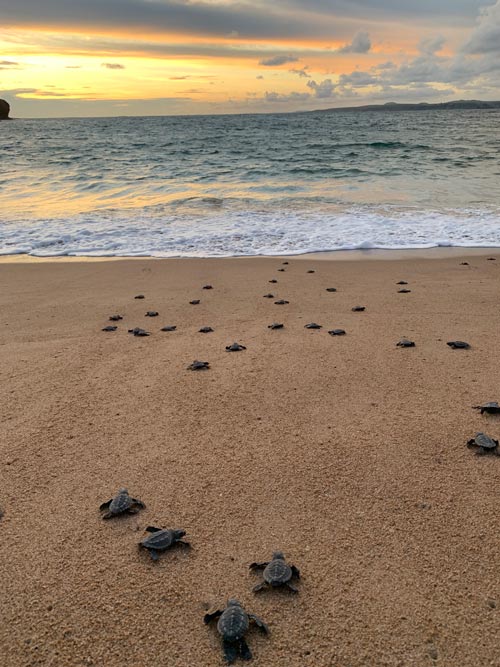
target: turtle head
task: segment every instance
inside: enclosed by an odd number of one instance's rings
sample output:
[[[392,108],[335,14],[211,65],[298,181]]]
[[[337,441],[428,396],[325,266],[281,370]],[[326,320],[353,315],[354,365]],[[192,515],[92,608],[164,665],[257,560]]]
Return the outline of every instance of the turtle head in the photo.
[[[180,539],[186,535],[186,531],[181,529],[174,529],[175,538],[178,539]]]
[[[235,599],[229,599],[227,605],[229,607],[235,606],[240,607],[241,607],[241,605],[239,601]]]
[[[125,488],[120,488],[119,491],[119,495],[123,494],[127,494],[128,496],[128,490]]]
[[[285,560],[285,557],[283,552],[281,551],[275,551],[272,556],[273,560],[279,559],[284,560]]]

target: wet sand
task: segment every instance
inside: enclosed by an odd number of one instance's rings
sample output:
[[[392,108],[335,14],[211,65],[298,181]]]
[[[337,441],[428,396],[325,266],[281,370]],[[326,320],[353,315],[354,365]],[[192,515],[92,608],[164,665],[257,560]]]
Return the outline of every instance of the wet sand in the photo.
[[[465,256],[341,262],[317,257],[208,260],[147,260],[0,263],[0,374],[1,378],[0,519],[0,665],[5,666],[193,667],[223,665],[217,632],[201,623],[205,611],[234,596],[270,624],[270,638],[253,631],[248,639],[256,665],[297,667],[424,666],[469,667],[500,666],[499,457],[478,457],[464,445],[478,430],[500,437],[500,418],[482,416],[470,406],[500,398],[500,254],[492,251]],[[247,570],[252,561],[267,560],[277,547],[302,571],[299,596],[275,590],[254,595],[250,590],[259,579]],[[193,549],[169,551],[155,564],[137,546],[147,525],[184,528]],[[148,507],[136,515],[102,522],[97,508],[124,485]],[[115,312],[124,315],[115,334],[100,331]],[[195,359],[211,362],[209,371],[191,372],[185,368]],[[135,338],[126,332],[137,325],[153,332],[149,338]],[[471,350],[450,350],[446,340],[468,340]],[[283,307],[261,297],[268,292],[291,302]],[[402,336],[417,342],[415,348],[396,348]],[[236,341],[247,350],[229,354],[224,347]],[[398,294],[398,280],[407,280],[412,293]],[[347,336],[329,337],[332,328],[345,328]],[[321,331],[303,329],[308,321],[322,324]],[[159,318],[144,318],[146,310],[159,310]],[[284,322],[284,330],[267,329],[272,322]],[[159,332],[164,325],[177,325],[176,332]],[[212,326],[214,333],[198,334],[201,326]],[[363,314],[350,311],[356,305],[367,306]]]

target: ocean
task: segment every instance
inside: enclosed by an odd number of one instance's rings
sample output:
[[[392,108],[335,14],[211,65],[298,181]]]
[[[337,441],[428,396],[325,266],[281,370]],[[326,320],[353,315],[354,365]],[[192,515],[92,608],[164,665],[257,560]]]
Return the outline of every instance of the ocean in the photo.
[[[0,123],[0,255],[27,253],[36,256],[104,256],[211,257],[247,255],[283,255],[343,249],[376,248],[392,249],[449,246],[477,247],[500,246],[500,110],[351,112],[227,116],[17,120]]]

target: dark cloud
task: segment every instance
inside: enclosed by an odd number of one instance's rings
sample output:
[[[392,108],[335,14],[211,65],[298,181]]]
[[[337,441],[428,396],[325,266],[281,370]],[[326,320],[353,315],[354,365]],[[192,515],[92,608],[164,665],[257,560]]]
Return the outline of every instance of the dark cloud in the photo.
[[[354,37],[351,43],[337,50],[338,53],[354,53],[361,54],[368,53],[371,48],[371,40],[369,35],[367,32],[359,31]]]
[[[101,64],[101,67],[112,70],[121,70],[125,69],[125,66],[121,64],[117,63],[110,63],[106,62]]]
[[[33,27],[48,26],[54,28],[74,28],[79,31],[132,29],[137,32],[175,33],[210,36],[252,38],[281,37],[334,37],[338,32],[335,28],[333,16],[327,27],[323,18],[311,13],[306,16],[298,16],[285,7],[281,8],[278,3],[271,7],[267,2],[254,2],[248,0],[226,3],[214,3],[201,0],[165,0],[159,1],[141,0],[46,0],[18,0],[6,3],[0,10],[0,24],[4,27]]]
[[[311,78],[311,76],[308,72],[308,66],[303,67],[305,68],[299,69],[292,69],[288,72],[293,73],[298,75],[299,77],[304,78]]]
[[[313,80],[308,81],[306,85],[313,90],[315,97],[322,99],[334,97],[336,94],[336,86],[331,79],[326,79],[319,83]]]
[[[284,65],[282,64],[297,62],[298,58],[292,55],[276,55],[260,60],[259,63],[260,65],[268,67],[277,66]]]
[[[446,41],[444,37],[440,35],[435,35],[437,36],[423,38],[419,43],[418,47],[420,52],[427,55],[433,55],[441,51]]]
[[[500,0],[498,0],[493,7],[485,8],[481,14],[476,28],[471,35],[463,50],[467,53],[476,54],[491,54],[493,53],[500,54]]]
[[[276,92],[266,92],[264,96],[264,101],[273,103],[280,102],[278,103],[298,102],[307,100],[310,98],[310,94],[306,92],[293,92],[288,94],[284,94]]]

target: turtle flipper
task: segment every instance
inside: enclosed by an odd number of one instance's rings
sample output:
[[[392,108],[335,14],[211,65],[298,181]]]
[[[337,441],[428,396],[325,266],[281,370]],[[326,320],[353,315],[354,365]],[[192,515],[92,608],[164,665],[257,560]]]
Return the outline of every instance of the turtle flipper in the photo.
[[[482,456],[486,455],[487,452],[486,451],[483,447],[478,447],[476,453],[477,456]]]
[[[139,512],[140,508],[132,506],[133,507],[128,508],[126,511],[127,514],[132,515],[136,514]]]
[[[288,590],[296,594],[299,593],[299,590],[294,586],[288,582],[287,581],[286,587],[287,585]]]
[[[470,439],[467,443],[467,447],[471,448],[476,446],[476,444],[475,439]]]
[[[148,551],[150,555],[152,560],[156,562],[159,558],[159,555],[157,550],[149,548]]]
[[[268,626],[264,623],[264,621],[254,614],[248,614],[249,619],[250,619],[266,634],[270,633],[269,632]]]
[[[221,616],[223,612],[222,610],[217,610],[212,612],[211,612],[204,615],[203,623],[207,624]]]
[[[232,664],[237,659],[239,651],[239,645],[235,644],[234,642],[230,642],[226,640],[223,640],[223,651],[225,660],[228,664]]]
[[[298,568],[295,566],[293,565],[291,566],[292,574],[295,578],[300,579],[300,572]]]
[[[186,548],[191,549],[192,547],[190,543],[186,541],[182,540],[178,540],[177,543],[178,544]]]
[[[254,586],[252,590],[254,592],[258,592],[267,588],[267,585],[265,581],[262,582]]]
[[[110,499],[110,500],[106,502],[101,504],[99,508],[100,511],[105,511],[103,510],[108,509],[112,501],[112,499]]]
[[[152,526],[147,526],[145,529],[146,532],[150,532],[152,533],[157,532],[163,529]]]
[[[142,501],[138,499],[132,498],[131,500],[137,507],[141,509],[145,509],[146,507],[146,506]]]
[[[102,519],[107,520],[112,518],[116,515],[112,514],[114,513],[108,512],[102,516]]]
[[[239,641],[239,653],[242,660],[247,661],[251,660],[252,658],[252,654],[250,649],[245,639],[241,638]]]
[[[254,570],[261,569],[265,569],[269,563],[268,562],[264,562],[258,563],[259,562],[255,562],[251,564],[250,563],[249,569]]]

